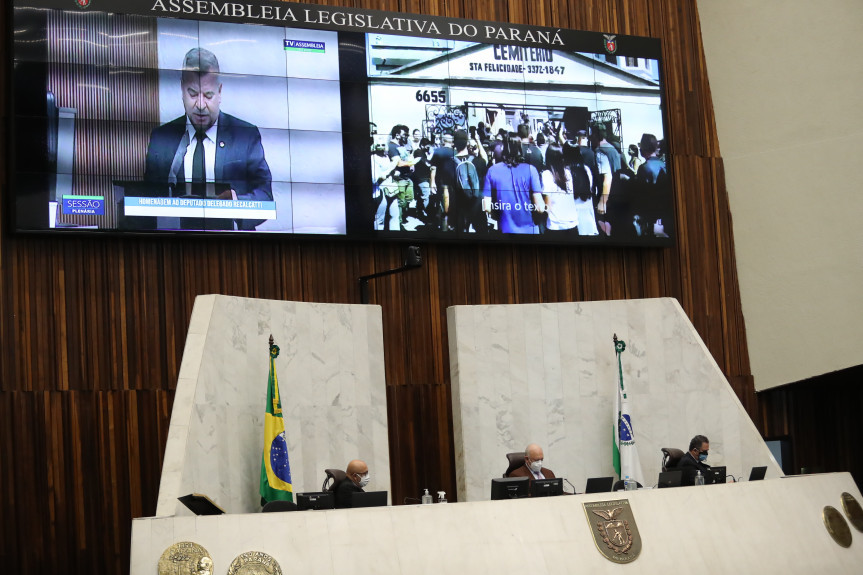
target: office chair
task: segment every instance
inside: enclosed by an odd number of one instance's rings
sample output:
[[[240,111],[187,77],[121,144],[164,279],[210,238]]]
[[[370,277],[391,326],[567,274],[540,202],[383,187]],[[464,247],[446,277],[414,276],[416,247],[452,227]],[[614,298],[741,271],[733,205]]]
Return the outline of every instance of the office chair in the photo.
[[[524,465],[525,459],[524,452],[515,452],[511,453],[507,453],[506,455],[508,462],[508,467],[502,477],[507,477],[515,470]]]
[[[298,509],[297,504],[293,502],[277,500],[278,501],[270,501],[262,508],[262,512],[266,513],[269,512],[282,512],[297,511]]]
[[[347,479],[347,476],[344,470],[338,469],[325,469],[326,477],[322,485],[321,491],[325,492],[329,491],[334,492],[338,485],[343,481]]]
[[[661,469],[663,472],[675,469],[681,459],[684,455],[684,451],[676,448],[661,448],[663,455],[662,465]]]

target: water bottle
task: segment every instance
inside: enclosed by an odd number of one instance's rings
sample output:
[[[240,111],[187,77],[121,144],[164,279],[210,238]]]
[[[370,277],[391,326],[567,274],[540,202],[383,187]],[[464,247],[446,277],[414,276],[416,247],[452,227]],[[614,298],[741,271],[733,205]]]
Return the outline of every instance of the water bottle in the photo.
[[[699,485],[704,485],[704,478],[701,473],[699,469],[696,476],[694,480],[694,485],[698,486]]]
[[[625,491],[629,491],[636,490],[637,486],[636,482],[631,479],[630,476],[626,475],[624,479],[624,489]]]
[[[425,489],[421,499],[422,504],[431,504],[433,503],[433,499],[428,490],[429,489]]]

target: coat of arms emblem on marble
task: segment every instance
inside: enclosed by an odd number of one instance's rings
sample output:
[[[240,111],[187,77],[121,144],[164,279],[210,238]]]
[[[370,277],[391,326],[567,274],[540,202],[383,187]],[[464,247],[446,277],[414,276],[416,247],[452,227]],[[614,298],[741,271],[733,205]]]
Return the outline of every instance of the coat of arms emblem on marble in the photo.
[[[625,499],[617,500],[584,503],[583,507],[598,550],[606,558],[616,563],[628,563],[635,560],[640,553],[642,544],[629,501]]]

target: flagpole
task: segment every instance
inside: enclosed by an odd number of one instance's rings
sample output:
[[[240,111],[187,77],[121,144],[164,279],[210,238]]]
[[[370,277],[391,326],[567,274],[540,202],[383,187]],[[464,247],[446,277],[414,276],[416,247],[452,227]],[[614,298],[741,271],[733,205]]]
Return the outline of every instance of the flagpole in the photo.
[[[613,340],[617,357],[618,362],[619,376],[619,383],[620,389],[623,394],[624,400],[626,397],[626,395],[623,383],[622,370],[621,356],[622,352],[626,350],[626,345],[624,341],[618,339],[615,332],[613,336]]]
[[[275,344],[272,333],[269,338],[269,372],[267,388],[267,398],[264,417],[264,435],[259,492],[262,506],[274,501],[293,501],[293,490],[284,421],[282,399],[279,388],[275,360],[279,355],[279,347]]]
[[[620,480],[622,478],[622,466],[620,447],[620,438],[619,434],[621,411],[621,398],[622,382],[619,376],[618,386],[614,398],[613,426],[612,461],[615,472]],[[620,356],[618,350],[618,340],[615,332],[613,335],[613,341],[618,361],[619,369],[619,375],[621,372],[620,365]]]
[[[623,468],[623,458],[620,433],[623,403],[626,398],[623,384],[621,355],[626,346],[624,341],[618,339],[615,332],[613,335],[613,341],[618,363],[618,388],[615,399],[614,429],[613,462],[619,479],[624,479]]]
[[[627,345],[614,334],[613,340],[618,361],[618,376],[619,380],[616,401],[615,442],[613,455],[616,459],[616,470],[622,479],[628,476],[631,482],[637,483],[644,478],[637,452],[635,435],[630,408],[625,387],[623,382],[622,355]]]

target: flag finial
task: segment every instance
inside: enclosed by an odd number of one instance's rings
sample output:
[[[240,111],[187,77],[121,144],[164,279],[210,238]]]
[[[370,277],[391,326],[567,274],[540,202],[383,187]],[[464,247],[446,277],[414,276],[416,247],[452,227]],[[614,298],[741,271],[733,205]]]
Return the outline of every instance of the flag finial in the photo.
[[[619,354],[626,350],[626,345],[624,341],[618,339],[615,332],[613,336],[613,340],[616,353]]]

